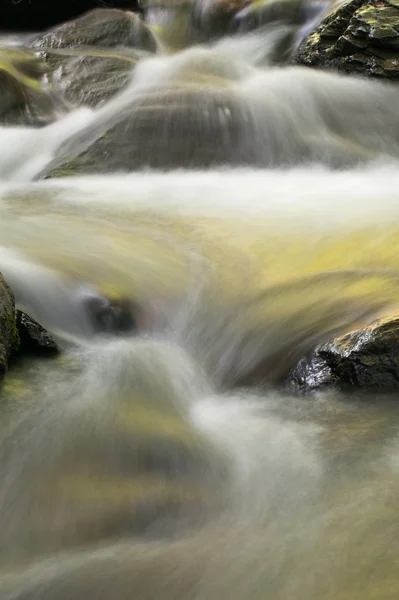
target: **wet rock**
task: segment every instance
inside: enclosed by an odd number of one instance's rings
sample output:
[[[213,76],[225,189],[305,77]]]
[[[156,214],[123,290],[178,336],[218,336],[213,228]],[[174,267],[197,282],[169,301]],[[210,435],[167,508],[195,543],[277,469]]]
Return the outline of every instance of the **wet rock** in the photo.
[[[8,359],[13,350],[17,348],[19,344],[19,338],[15,320],[15,312],[14,297],[12,291],[6,283],[1,274],[0,275],[0,382],[7,370]]]
[[[66,23],[47,32],[31,42],[30,47],[46,66],[47,77],[52,89],[69,103],[94,107],[107,100],[126,85],[137,62],[158,48],[155,37],[139,16],[131,12],[116,10],[96,9],[73,21]]]
[[[137,323],[137,309],[132,302],[127,299],[115,299],[111,300],[102,296],[90,293],[84,293],[82,296],[82,303],[91,323],[95,333],[101,333],[119,335],[130,333],[136,329]]]
[[[73,19],[87,11],[100,7],[114,8],[134,11],[139,9],[139,2],[136,0],[59,0],[50,2],[47,0],[1,0],[0,5],[0,30],[5,31],[40,31],[48,28],[60,23]]]
[[[306,393],[331,387],[343,391],[357,390],[383,392],[393,392],[399,390],[399,316],[380,319],[363,328],[338,337],[327,343],[319,346],[311,355],[302,359],[289,376],[289,386],[296,391]]]
[[[20,341],[19,354],[33,354],[37,356],[53,356],[59,353],[58,347],[47,331],[39,324],[26,314],[20,311],[17,311],[16,316],[16,323],[19,333]]]
[[[106,48],[124,47],[155,51],[157,46],[154,36],[138,15],[129,11],[106,9],[98,9],[91,11],[75,20],[63,24],[49,31],[31,42],[30,47],[35,50],[44,49],[52,49],[71,48],[85,46],[92,46]]]
[[[85,48],[78,51],[68,50],[51,50],[39,53],[46,61],[48,72],[48,78],[53,88],[69,103],[80,106],[84,105],[94,107],[108,100],[125,86],[131,77],[133,68],[141,56],[138,52],[131,51],[128,53],[121,50],[117,52],[105,49]]]
[[[212,89],[200,85],[185,89],[178,87],[147,94],[136,99],[128,116],[109,129],[87,149],[73,157],[74,140],[68,141],[72,156],[70,160],[54,167],[41,176],[53,177],[74,175],[80,173],[130,172],[143,168],[167,169],[182,168],[203,168],[227,164],[234,165],[264,165],[264,157],[258,153],[254,139],[255,133],[251,123],[250,109],[243,106],[224,89]],[[60,152],[65,153],[64,148],[60,148]]]
[[[301,46],[296,57],[296,62],[312,67],[333,68],[341,71],[395,80],[399,79],[399,2],[395,0],[349,0],[329,15],[316,31],[309,36]]]
[[[0,124],[5,125],[19,125],[42,126],[54,121],[60,107],[60,100],[51,92],[46,83],[46,71],[45,66],[33,53],[19,49],[5,49],[0,51],[0,87],[1,91],[0,102]]]

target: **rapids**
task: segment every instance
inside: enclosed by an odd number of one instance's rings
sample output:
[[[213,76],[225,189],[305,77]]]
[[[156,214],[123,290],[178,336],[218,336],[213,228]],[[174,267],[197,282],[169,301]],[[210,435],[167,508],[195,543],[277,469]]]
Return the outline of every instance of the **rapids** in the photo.
[[[325,392],[311,398],[293,398],[281,385],[292,366],[314,345],[377,315],[397,312],[399,293],[399,104],[396,91],[382,84],[293,67],[275,67],[268,60],[284,26],[140,60],[127,87],[97,109],[77,108],[42,129],[2,128],[0,134],[0,269],[15,293],[16,303],[50,331],[64,351],[55,361],[29,358],[12,365],[1,390],[0,459],[0,600],[344,600],[397,599],[399,594],[398,559],[399,426],[396,395],[386,398]],[[211,122],[220,134],[226,133],[228,153],[205,169],[191,156],[190,168],[138,169],[130,173],[42,179],[44,173],[86,148],[124,115],[140,121],[143,105],[166,101],[165,126],[157,131],[160,148],[173,150],[173,126],[180,117],[184,129],[184,106],[168,120],[168,107],[183,89],[201,126]],[[89,294],[128,299],[139,309],[138,328],[134,335],[115,336],[95,333],[82,305]],[[198,91],[210,101],[203,107]]]

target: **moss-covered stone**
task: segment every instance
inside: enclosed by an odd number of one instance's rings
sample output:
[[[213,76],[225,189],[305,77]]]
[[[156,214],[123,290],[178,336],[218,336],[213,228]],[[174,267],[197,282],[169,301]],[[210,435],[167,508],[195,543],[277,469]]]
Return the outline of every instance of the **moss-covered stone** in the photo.
[[[327,343],[320,346],[309,356],[302,359],[298,364],[289,377],[289,386],[301,392],[311,392],[330,387],[345,391],[361,389],[365,391],[391,392],[399,390],[399,316],[395,315],[377,320],[370,325],[338,337]]]
[[[7,370],[8,359],[12,351],[18,347],[19,341],[19,336],[16,326],[14,297],[11,290],[0,273],[0,381],[2,380]]]
[[[395,0],[348,0],[325,19],[318,29],[307,38],[300,48],[296,59],[298,63],[314,67],[333,68],[346,72],[398,80],[399,76],[399,3]]]

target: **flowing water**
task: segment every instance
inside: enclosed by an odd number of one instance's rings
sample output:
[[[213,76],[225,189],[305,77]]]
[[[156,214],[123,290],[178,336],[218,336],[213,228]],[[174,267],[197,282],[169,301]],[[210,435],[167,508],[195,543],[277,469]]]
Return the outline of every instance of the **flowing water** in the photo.
[[[272,67],[267,60],[282,31],[275,28],[141,60],[123,91],[98,109],[77,108],[44,129],[3,128],[0,133],[0,269],[15,292],[17,305],[31,314],[53,334],[64,352],[55,360],[27,359],[12,366],[1,389],[0,600],[280,600],[347,600],[396,599],[399,593],[398,560],[399,425],[396,394],[386,397],[322,393],[310,398],[294,398],[280,385],[295,362],[318,343],[381,314],[395,313],[399,296],[399,102],[396,90],[381,84],[293,67]],[[186,157],[173,135],[175,126],[184,131],[187,102],[201,128],[217,134],[199,139],[182,167],[43,180],[42,173],[84,148],[127,113],[136,122],[150,117],[142,109],[166,101],[163,126],[155,129],[156,152]],[[87,298],[103,296],[129,301],[136,311],[137,331],[119,336],[96,332],[85,308]],[[204,148],[217,157],[205,170],[199,157]]]

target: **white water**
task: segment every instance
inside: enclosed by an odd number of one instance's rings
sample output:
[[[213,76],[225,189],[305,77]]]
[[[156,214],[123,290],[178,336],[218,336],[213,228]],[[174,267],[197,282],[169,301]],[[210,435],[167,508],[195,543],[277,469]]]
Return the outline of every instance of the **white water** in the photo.
[[[3,130],[0,139],[0,269],[13,288],[18,303],[57,336],[67,351],[57,362],[27,361],[10,371],[3,388],[0,505],[0,598],[6,600],[153,600],[242,600],[395,599],[398,593],[397,560],[398,425],[396,404],[371,397],[366,404],[330,393],[311,399],[290,398],[274,387],[303,353],[320,341],[378,313],[397,310],[399,256],[399,191],[396,92],[380,85],[297,68],[260,68],[257,56],[263,65],[271,42],[253,36],[246,41],[223,40],[214,48],[194,48],[170,57],[155,57],[138,64],[129,87],[104,106],[91,112],[82,108],[42,130]],[[211,98],[216,85],[243,110],[241,144],[226,157],[224,168],[143,172],[28,182],[86,145],[128,112],[139,119],[134,107],[166,88],[176,91],[210,72],[219,82],[204,88]],[[83,298],[95,293],[132,299],[140,310],[139,331],[122,339],[95,334],[83,309]],[[258,168],[231,168],[248,152]],[[238,115],[218,112],[217,132]],[[200,120],[210,116],[194,101]],[[168,128],[158,134],[174,144]]]

